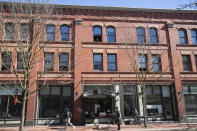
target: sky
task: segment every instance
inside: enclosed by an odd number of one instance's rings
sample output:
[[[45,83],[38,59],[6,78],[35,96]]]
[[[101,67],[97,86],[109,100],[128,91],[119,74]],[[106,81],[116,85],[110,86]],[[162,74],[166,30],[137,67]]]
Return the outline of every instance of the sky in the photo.
[[[122,7],[139,8],[145,8],[168,9],[175,9],[179,8],[182,3],[182,5],[188,3],[190,1],[195,1],[193,0],[48,0],[51,2],[49,3],[55,4],[70,5],[95,6],[101,6],[118,7]],[[37,1],[35,0],[0,0],[0,2],[3,1],[12,1],[10,2],[16,1],[21,2],[21,1],[25,2],[30,1]],[[47,1],[45,0],[39,0],[42,1]]]
[[[51,0],[51,3],[57,4],[70,5],[78,5],[95,6],[102,6],[119,7],[123,7],[140,8],[152,8],[169,9],[175,9],[181,6],[179,5],[182,4],[187,3],[185,2],[189,0]]]

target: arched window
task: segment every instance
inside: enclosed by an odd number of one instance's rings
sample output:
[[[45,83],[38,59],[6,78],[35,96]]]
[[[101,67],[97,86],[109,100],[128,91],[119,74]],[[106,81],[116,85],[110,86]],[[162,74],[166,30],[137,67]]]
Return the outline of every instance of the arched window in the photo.
[[[69,41],[69,26],[65,25],[62,25],[60,28],[61,37],[61,41]]]
[[[93,29],[93,40],[96,41],[101,42],[102,40],[102,28],[99,26],[94,26]]]
[[[155,28],[150,28],[149,31],[149,39],[151,44],[154,43],[158,43],[158,36],[157,29]]]
[[[186,30],[184,29],[179,29],[178,32],[179,32],[179,36],[180,44],[187,44],[187,39]]]
[[[197,44],[197,30],[196,29],[192,29],[191,31],[190,29],[192,41],[192,44]]]
[[[145,29],[142,27],[138,27],[137,29],[136,27],[137,37],[137,43],[145,43]]]
[[[113,27],[107,27],[107,42],[115,42],[116,41],[115,34],[115,28]]]
[[[47,25],[46,30],[46,40],[49,41],[54,41],[55,39],[55,26],[53,25]]]
[[[5,23],[5,38],[8,40],[13,40],[14,38],[14,30],[15,32],[14,24],[9,22],[10,23]]]

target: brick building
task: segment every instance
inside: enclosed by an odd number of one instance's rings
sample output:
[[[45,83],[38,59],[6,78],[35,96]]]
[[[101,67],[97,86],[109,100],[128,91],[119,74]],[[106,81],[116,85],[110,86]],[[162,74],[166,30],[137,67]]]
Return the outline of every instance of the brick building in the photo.
[[[131,107],[137,108],[141,116],[143,116],[143,106],[141,96],[141,90],[136,74],[142,71],[146,71],[147,66],[152,66],[151,70],[146,74],[145,86],[147,115],[149,120],[168,120],[181,121],[187,118],[192,121],[195,121],[197,113],[197,45],[197,21],[197,12],[194,10],[187,10],[147,9],[108,7],[76,6],[58,5],[54,5],[55,9],[62,13],[53,15],[46,23],[46,29],[44,32],[46,46],[39,58],[47,58],[54,63],[49,73],[42,77],[49,81],[48,88],[43,88],[29,98],[27,103],[26,124],[30,125],[49,124],[57,124],[61,122],[61,115],[65,106],[69,107],[73,114],[73,121],[77,123],[91,123],[94,118],[97,117],[99,112],[112,113],[116,105],[119,109],[124,120],[130,116]],[[11,93],[0,90],[0,124],[17,124],[20,116],[20,104],[13,105],[14,98],[10,97]],[[14,90],[16,93],[15,85],[11,84],[12,76],[5,71],[1,65],[0,78],[1,83],[9,90]],[[12,26],[13,30],[19,27],[15,21],[6,16],[10,14],[2,13],[1,20],[7,26]],[[34,70],[35,76],[44,70],[48,62],[44,61],[39,63]],[[127,52],[135,52],[137,48],[136,63],[137,71],[132,68],[132,59]],[[15,43],[14,36],[16,34],[11,35],[4,30],[5,27],[1,27],[2,29],[1,37],[7,34],[11,44]],[[3,117],[8,101],[9,103],[11,117],[5,120]],[[68,71],[63,77],[58,80],[52,80],[64,70]],[[17,59],[17,47],[12,46],[12,51],[13,55],[12,59]],[[43,83],[38,80],[32,88],[36,89]],[[1,61],[4,61],[4,56],[1,52]],[[12,95],[17,95],[20,100],[20,94],[15,93]]]

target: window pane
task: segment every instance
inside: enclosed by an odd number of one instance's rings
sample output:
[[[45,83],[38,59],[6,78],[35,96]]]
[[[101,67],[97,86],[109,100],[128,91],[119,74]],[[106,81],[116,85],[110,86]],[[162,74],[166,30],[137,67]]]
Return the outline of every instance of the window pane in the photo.
[[[137,42],[140,43],[145,43],[145,33],[144,28],[140,28],[142,27],[136,29],[137,35]]]
[[[27,24],[21,24],[20,31],[20,40],[27,40],[27,38],[29,34],[29,29]]]
[[[116,54],[108,54],[108,70],[111,71],[116,71],[117,70],[116,67],[117,64],[116,59]]]
[[[68,69],[68,67],[69,57],[67,53],[61,53],[59,56],[59,71],[67,71]]]
[[[115,42],[115,29],[112,27],[107,27],[107,42]]]
[[[150,28],[149,32],[150,42],[151,43],[158,43],[158,39],[157,30],[153,28]]]
[[[5,26],[6,39],[9,40],[13,40],[14,38],[14,32],[15,28],[14,30],[14,24],[12,23],[6,23]]]
[[[40,91],[40,95],[50,95],[50,88],[48,87],[43,87],[45,88],[41,88]]]
[[[11,66],[11,58],[12,54],[10,54],[2,53],[2,65],[1,70],[9,70]]]
[[[197,31],[193,29],[191,31],[192,43],[193,44],[197,44]]]
[[[160,71],[161,69],[161,64],[160,55],[152,55],[152,70],[155,71]]]
[[[179,36],[180,44],[186,44],[187,43],[186,32],[185,30],[181,29],[177,32],[179,32]]]
[[[101,27],[97,26],[96,26],[94,27],[93,28],[93,34],[96,35],[101,35],[101,30],[102,32]]]
[[[188,95],[184,95],[184,99],[186,111],[187,115],[197,115],[197,103],[196,105],[197,99],[197,95],[187,94]]]
[[[17,55],[17,70],[24,70],[24,66],[25,64],[24,61],[25,63],[25,58],[24,54],[18,52]]]
[[[44,66],[44,70],[47,71],[53,71],[54,67],[54,53],[45,53],[45,57],[44,62],[45,62]]]
[[[98,41],[101,42],[102,40],[102,30],[100,26],[94,26],[93,29],[93,39],[94,41]]]
[[[64,41],[69,41],[69,27],[65,25],[63,25],[63,27],[62,25],[60,29],[61,35],[61,40]]]
[[[146,70],[147,68],[147,60],[146,55],[139,55],[139,69],[142,70]]]
[[[40,118],[56,117],[56,115],[60,113],[60,100],[61,96],[40,96],[40,114],[39,112]]]
[[[55,26],[53,25],[47,25],[46,30],[46,40],[50,41],[51,40],[55,40]]]
[[[94,70],[98,70],[102,71],[103,69],[103,65],[102,61],[103,63],[102,58],[102,54],[94,54],[94,58],[93,56],[94,62]]]
[[[71,96],[71,87],[69,86],[67,87],[63,87],[63,96]]]
[[[51,95],[61,95],[61,87],[56,86],[58,87],[53,86],[52,88],[51,86]]]
[[[183,66],[183,70],[186,71],[191,71],[191,67],[190,56],[186,55],[184,55],[182,56]]]

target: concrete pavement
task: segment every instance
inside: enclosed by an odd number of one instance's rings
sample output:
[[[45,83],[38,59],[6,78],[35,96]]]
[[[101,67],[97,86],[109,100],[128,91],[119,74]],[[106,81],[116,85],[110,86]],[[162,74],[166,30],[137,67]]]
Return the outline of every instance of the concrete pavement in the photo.
[[[187,123],[151,123],[147,125],[147,128],[144,128],[143,125],[121,125],[121,131],[197,131],[197,122],[196,124],[192,123],[187,124]],[[112,124],[109,125],[105,124],[101,124],[99,128],[93,125],[83,126],[76,126],[75,128],[62,126],[39,126],[29,127],[25,127],[25,131],[117,131],[117,129],[116,125],[112,125]],[[18,127],[0,127],[0,131],[17,131],[18,129]]]

